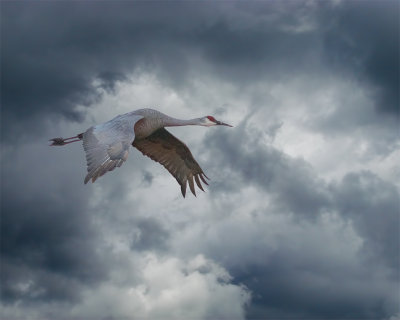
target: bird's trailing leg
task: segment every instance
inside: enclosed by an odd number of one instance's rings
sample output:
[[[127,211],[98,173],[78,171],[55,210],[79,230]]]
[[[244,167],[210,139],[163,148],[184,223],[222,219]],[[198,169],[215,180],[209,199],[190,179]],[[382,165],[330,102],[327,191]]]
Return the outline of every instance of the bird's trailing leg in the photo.
[[[83,133],[81,133],[73,137],[67,138],[55,138],[48,140],[53,142],[50,144],[50,146],[62,146],[71,143],[79,141],[83,139]]]

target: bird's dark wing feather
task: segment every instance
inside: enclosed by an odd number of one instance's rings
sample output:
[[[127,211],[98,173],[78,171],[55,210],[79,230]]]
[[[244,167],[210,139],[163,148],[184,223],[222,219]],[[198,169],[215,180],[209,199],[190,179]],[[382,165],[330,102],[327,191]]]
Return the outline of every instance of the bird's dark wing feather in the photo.
[[[181,186],[182,195],[185,197],[187,184],[188,181],[191,192],[195,195],[194,180],[200,189],[204,191],[200,181],[200,179],[206,184],[208,184],[204,178],[208,178],[204,173],[186,145],[166,130],[166,129],[161,128],[146,138],[136,140],[131,144],[145,155],[149,157],[153,160],[163,165],[176,179]]]

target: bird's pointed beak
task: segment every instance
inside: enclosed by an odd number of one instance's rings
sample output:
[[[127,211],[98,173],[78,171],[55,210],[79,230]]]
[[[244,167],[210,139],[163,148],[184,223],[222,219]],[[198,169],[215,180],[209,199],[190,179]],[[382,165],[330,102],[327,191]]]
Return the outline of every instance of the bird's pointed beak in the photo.
[[[218,125],[222,125],[230,127],[234,127],[233,126],[226,123],[220,121],[216,121],[217,126]]]

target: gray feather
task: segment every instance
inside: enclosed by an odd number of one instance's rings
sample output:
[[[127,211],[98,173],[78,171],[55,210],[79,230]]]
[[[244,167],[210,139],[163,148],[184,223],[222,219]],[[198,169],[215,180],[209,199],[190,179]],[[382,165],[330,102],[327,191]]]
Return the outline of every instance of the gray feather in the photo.
[[[84,181],[85,185],[89,181],[95,182],[99,177],[104,175],[106,172],[114,170],[116,166],[120,167],[127,159],[129,154],[129,148],[135,138],[134,126],[136,122],[143,118],[143,116],[130,113],[126,114],[120,115],[111,120],[99,125],[89,128],[83,135],[83,145],[86,155],[88,173]]]

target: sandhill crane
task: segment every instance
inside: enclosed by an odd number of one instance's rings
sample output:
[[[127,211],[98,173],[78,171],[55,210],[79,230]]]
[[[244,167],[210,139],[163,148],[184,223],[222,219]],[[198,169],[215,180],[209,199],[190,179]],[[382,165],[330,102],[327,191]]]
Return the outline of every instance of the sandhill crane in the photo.
[[[85,185],[90,180],[94,183],[98,178],[120,166],[127,160],[130,145],[134,146],[146,156],[163,165],[175,178],[180,185],[183,198],[186,194],[187,181],[192,193],[196,195],[193,178],[200,189],[204,191],[200,179],[208,185],[204,178],[208,178],[195,160],[188,147],[165,129],[165,127],[194,125],[210,127],[217,125],[232,126],[217,120],[211,116],[186,120],[182,120],[170,117],[158,111],[151,109],[139,109],[116,117],[104,123],[91,127],[84,132],[69,138],[53,138],[51,146],[61,146],[83,140],[83,146],[86,156],[88,173],[84,180]]]

